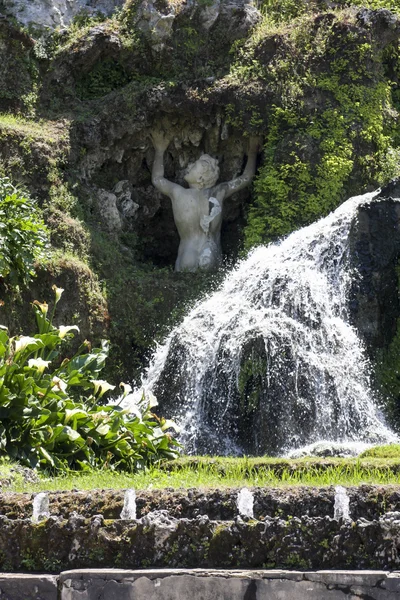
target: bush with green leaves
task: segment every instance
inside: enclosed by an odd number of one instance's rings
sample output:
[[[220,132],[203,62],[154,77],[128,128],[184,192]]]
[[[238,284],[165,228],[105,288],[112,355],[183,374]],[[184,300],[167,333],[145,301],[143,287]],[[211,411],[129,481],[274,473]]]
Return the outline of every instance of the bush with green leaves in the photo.
[[[12,184],[10,180],[6,178],[0,178],[0,276],[9,284],[14,287],[21,283],[26,284],[31,280],[35,273],[33,264],[44,255],[49,242],[48,232],[42,217],[41,211],[35,201]]]
[[[33,302],[39,332],[35,335],[10,337],[6,327],[0,327],[0,453],[33,468],[61,471],[74,470],[89,470],[97,467],[134,471],[166,458],[174,458],[177,454],[177,443],[167,430],[174,426],[173,422],[160,419],[151,412],[156,399],[143,396],[134,408],[129,411],[119,406],[130,390],[130,386],[121,383],[121,398],[115,403],[105,404],[105,394],[116,387],[98,377],[108,355],[108,343],[103,340],[101,347],[92,349],[86,340],[71,358],[62,356],[66,341],[73,336],[77,326],[54,326],[53,321],[56,306],[63,290],[54,286],[55,296],[54,306],[50,315],[48,304]]]

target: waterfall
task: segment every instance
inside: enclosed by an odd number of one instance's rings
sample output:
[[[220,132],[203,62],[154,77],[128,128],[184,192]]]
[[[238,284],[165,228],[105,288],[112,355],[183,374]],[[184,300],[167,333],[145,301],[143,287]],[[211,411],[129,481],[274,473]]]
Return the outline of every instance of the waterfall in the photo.
[[[162,413],[169,411],[179,421],[183,431],[182,439],[186,452],[239,453],[279,453],[321,440],[341,442],[388,442],[397,439],[386,426],[378,409],[370,385],[370,366],[362,342],[349,322],[348,301],[351,282],[357,275],[351,267],[349,259],[349,231],[359,206],[372,200],[377,192],[349,199],[326,218],[293,233],[278,243],[257,248],[228,275],[220,289],[199,303],[171,333],[164,344],[158,347],[143,384],[159,398]],[[127,398],[126,404],[135,401],[132,396]]]

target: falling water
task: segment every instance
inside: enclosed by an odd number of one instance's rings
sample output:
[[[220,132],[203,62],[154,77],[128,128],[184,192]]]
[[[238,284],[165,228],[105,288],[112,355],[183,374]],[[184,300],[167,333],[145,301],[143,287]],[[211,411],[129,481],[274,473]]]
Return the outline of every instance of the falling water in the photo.
[[[384,424],[371,391],[369,376],[370,368],[363,346],[354,328],[349,324],[347,306],[351,282],[358,275],[350,268],[348,235],[359,206],[370,201],[377,193],[351,198],[327,217],[292,234],[279,243],[257,248],[228,275],[220,289],[198,304],[157,350],[143,385],[155,393],[164,414],[170,406],[170,413],[179,420],[184,433],[182,439],[186,452],[241,453],[279,453],[321,440],[341,442],[369,442],[394,441],[395,437]],[[132,395],[125,404],[135,401]]]
[[[34,497],[33,504],[32,522],[37,523],[42,520],[47,518],[50,516],[49,507],[49,497],[47,493],[43,492],[38,494]]]
[[[123,520],[136,520],[136,494],[135,489],[132,488],[125,491],[124,500],[124,505],[120,517]]]
[[[350,514],[349,509],[350,503],[350,499],[346,489],[341,486],[335,486],[334,509],[334,519],[338,520],[341,519],[346,520],[350,520]]]
[[[254,517],[254,495],[250,490],[246,488],[242,488],[239,493],[237,499],[237,505],[238,511],[241,516],[247,517],[253,519]]]

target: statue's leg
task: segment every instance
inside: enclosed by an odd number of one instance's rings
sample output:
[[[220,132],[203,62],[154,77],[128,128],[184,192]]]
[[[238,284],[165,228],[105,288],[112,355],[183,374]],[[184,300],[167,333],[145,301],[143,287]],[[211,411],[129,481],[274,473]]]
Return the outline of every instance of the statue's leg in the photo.
[[[184,271],[188,271],[193,272],[198,270],[199,266],[199,254],[197,244],[194,240],[181,240],[175,265],[175,271],[179,272]]]
[[[209,238],[202,248],[199,254],[199,267],[204,270],[212,270],[218,267],[222,260],[222,254],[221,249],[218,243],[213,239]]]

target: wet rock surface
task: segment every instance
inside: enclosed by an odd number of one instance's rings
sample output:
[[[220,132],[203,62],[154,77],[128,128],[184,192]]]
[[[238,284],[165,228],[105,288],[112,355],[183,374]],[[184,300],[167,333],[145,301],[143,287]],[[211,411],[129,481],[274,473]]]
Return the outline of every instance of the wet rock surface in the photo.
[[[61,573],[60,580],[61,592],[69,599],[81,598],[84,592],[86,598],[96,600],[105,592],[110,599],[118,596],[118,600],[128,600],[133,596],[139,600],[156,592],[159,599],[181,598],[189,596],[195,600],[218,598],[233,600],[247,600],[260,597],[275,600],[286,598],[301,600],[338,600],[362,598],[372,600],[382,600],[392,597],[392,591],[397,589],[397,574],[380,571],[370,572],[293,572],[280,570],[268,571],[188,570],[179,570],[170,571],[163,570],[145,571],[117,571],[109,572],[102,570]]]
[[[398,280],[397,267],[400,255],[400,204],[398,200],[400,193],[399,181],[395,180],[383,189],[374,201],[359,208],[358,219],[354,222],[349,238],[351,253],[351,260],[359,276],[354,279],[350,307],[352,321],[365,342],[370,355],[374,356],[380,350],[389,346],[396,333],[398,319],[400,315],[400,306],[397,285]]]

